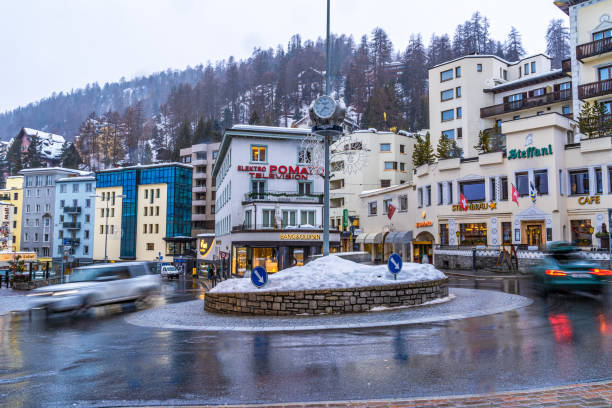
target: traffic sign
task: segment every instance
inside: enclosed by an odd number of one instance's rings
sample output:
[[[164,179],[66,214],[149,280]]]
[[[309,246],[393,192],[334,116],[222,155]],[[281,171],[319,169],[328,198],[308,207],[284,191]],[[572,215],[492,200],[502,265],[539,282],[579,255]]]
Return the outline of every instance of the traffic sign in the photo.
[[[389,257],[388,262],[388,267],[389,271],[395,275],[401,271],[402,267],[402,261],[401,256],[395,253]]]
[[[258,266],[253,269],[251,275],[251,280],[254,285],[258,288],[262,287],[267,283],[268,279],[268,274],[264,267]]]

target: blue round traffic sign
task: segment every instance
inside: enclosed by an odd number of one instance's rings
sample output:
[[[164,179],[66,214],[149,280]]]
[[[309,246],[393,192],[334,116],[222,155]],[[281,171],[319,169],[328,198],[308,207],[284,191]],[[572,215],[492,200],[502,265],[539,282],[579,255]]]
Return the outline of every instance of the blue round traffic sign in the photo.
[[[268,274],[264,267],[258,266],[253,269],[251,275],[251,280],[254,286],[258,288],[262,287],[263,286],[267,283],[268,279]]]
[[[401,256],[395,253],[389,257],[388,262],[388,268],[391,273],[396,274],[400,272],[402,268],[402,261]]]

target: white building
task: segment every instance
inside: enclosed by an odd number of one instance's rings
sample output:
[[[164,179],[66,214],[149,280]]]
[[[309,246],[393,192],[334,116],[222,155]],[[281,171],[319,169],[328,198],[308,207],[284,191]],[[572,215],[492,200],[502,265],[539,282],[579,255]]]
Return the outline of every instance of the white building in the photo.
[[[275,272],[295,264],[301,264],[309,256],[321,252],[323,243],[322,216],[323,179],[314,173],[309,154],[301,150],[301,140],[308,135],[308,130],[291,128],[237,125],[225,132],[212,175],[216,178],[215,255],[222,259],[229,259],[232,275],[242,276],[256,266],[263,266],[270,272]],[[331,245],[337,248],[339,244],[339,233],[334,231],[331,235]]]

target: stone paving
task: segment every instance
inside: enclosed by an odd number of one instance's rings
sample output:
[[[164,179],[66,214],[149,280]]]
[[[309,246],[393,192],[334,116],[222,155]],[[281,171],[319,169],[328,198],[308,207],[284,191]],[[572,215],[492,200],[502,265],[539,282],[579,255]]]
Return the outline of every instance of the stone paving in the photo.
[[[425,407],[436,408],[441,407],[452,408],[509,407],[526,407],[595,408],[612,407],[612,381],[533,390],[466,396],[387,400],[319,402],[256,405],[225,405],[226,408],[243,407],[272,407],[295,408],[302,407],[306,408],[325,407],[366,407],[399,408]]]
[[[449,288],[450,296],[446,302],[415,307],[397,308],[372,312],[338,315],[275,317],[227,315],[214,314],[202,310],[203,302],[199,300],[167,305],[128,315],[124,318],[128,323],[140,326],[178,330],[258,332],[274,332],[320,330],[355,328],[387,327],[411,324],[443,321],[501,313],[530,305],[532,300],[522,296],[493,291],[458,288]]]

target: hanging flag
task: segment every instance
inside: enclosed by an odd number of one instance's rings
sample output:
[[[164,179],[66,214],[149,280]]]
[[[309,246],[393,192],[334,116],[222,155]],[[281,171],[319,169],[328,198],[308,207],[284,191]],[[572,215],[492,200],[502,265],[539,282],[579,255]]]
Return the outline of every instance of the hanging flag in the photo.
[[[519,204],[519,200],[518,202],[519,197],[519,193],[517,189],[515,187],[513,183],[512,186],[512,201],[514,201],[517,205],[518,206]]]
[[[389,219],[391,220],[396,210],[396,207],[391,204],[389,204],[387,214]]]
[[[460,193],[460,204],[459,202],[460,207],[463,211],[467,211],[468,207],[467,202],[467,200],[463,194],[464,193]]]
[[[535,186],[533,182],[530,182],[530,196],[531,200],[535,205],[537,198],[537,192]]]

